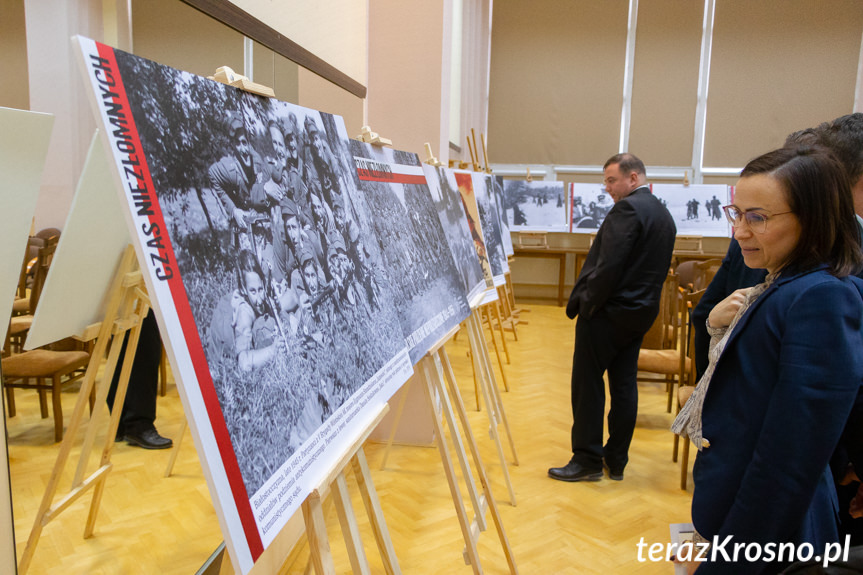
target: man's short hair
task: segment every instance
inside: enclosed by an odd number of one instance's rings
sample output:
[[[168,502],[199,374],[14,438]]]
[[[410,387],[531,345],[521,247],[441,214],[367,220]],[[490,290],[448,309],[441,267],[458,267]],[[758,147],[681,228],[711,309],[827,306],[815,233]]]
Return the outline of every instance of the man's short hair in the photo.
[[[613,164],[617,164],[621,173],[625,175],[634,172],[639,174],[646,175],[646,170],[642,161],[634,155],[627,153],[621,153],[613,156],[604,164],[603,169],[604,169]]]
[[[854,113],[839,117],[830,122],[825,122],[815,127],[802,130],[790,134],[786,140],[786,145],[818,145],[828,148],[840,162],[845,170],[852,187],[863,175],[863,113]]]

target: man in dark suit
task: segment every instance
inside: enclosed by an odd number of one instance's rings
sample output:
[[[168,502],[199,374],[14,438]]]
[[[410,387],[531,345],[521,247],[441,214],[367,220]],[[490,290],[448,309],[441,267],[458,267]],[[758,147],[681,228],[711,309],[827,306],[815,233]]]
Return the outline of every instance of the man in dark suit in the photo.
[[[610,479],[622,480],[637,414],[637,360],[642,339],[659,312],[661,288],[669,268],[677,229],[669,212],[648,189],[644,164],[633,155],[625,153],[613,156],[604,165],[604,184],[614,203],[598,232],[570,297],[566,312],[571,320],[578,315],[571,385],[573,421],[571,437],[573,455],[567,466],[548,469],[549,477],[564,481],[595,481],[601,478],[603,463],[608,468]],[[605,400],[603,374],[608,371],[611,406],[608,417],[609,439],[603,447],[603,419]]]

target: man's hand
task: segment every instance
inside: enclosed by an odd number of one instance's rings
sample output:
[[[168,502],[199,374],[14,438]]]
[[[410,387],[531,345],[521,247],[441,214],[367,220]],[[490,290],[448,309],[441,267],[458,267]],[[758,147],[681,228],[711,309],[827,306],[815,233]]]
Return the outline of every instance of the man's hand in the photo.
[[[246,227],[245,217],[245,213],[242,209],[238,208],[234,208],[233,213],[233,217],[236,224],[240,229],[245,229]]]

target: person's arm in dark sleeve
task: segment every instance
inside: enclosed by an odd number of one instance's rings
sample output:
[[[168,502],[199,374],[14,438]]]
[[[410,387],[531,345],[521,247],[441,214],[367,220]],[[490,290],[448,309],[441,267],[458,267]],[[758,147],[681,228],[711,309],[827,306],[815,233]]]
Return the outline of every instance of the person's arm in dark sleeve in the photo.
[[[584,317],[590,318],[604,305],[617,286],[630,259],[629,256],[636,247],[637,240],[641,232],[641,224],[631,203],[627,202],[619,202],[609,213],[603,224],[603,238],[596,264],[588,277],[579,278],[579,313]]]

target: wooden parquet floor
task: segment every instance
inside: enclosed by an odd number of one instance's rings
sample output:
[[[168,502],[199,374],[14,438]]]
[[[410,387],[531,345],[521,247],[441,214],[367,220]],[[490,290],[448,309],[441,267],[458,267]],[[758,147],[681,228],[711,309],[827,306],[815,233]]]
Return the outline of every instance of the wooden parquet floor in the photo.
[[[624,481],[567,484],[547,478],[547,467],[563,465],[569,460],[570,401],[569,388],[574,329],[559,306],[520,304],[529,323],[518,327],[519,342],[506,335],[512,363],[505,366],[511,390],[502,395],[521,465],[514,466],[503,426],[499,427],[518,506],[510,505],[497,452],[489,436],[487,415],[476,410],[466,334],[461,334],[447,347],[520,574],[634,574],[671,573],[670,563],[638,562],[638,542],[667,542],[670,523],[689,521],[690,492],[679,490],[679,465],[671,462],[671,415],[665,412],[665,388],[655,384],[640,384],[639,416]],[[169,451],[147,451],[118,443],[94,537],[84,540],[82,535],[90,498],[85,496],[44,529],[30,573],[146,574],[194,574],[223,539],[191,438],[186,436],[172,478],[163,478]],[[462,558],[463,541],[437,448],[431,447],[393,446],[386,469],[380,470],[384,446],[370,443],[365,449],[402,572],[424,574],[472,573]],[[17,551],[21,554],[57,452],[51,420],[40,419],[35,393],[17,391],[18,415],[7,420]],[[485,573],[508,573],[507,563],[489,513],[487,530],[479,536],[479,555]],[[169,437],[177,433],[184,416],[175,387],[169,384],[167,397],[159,399],[158,430]],[[339,574],[351,572],[334,506],[325,504],[330,544]],[[353,476],[348,474],[354,505],[374,573],[384,573]],[[309,550],[302,544],[292,554],[281,573],[304,573]],[[64,393],[64,413],[73,411],[75,392]]]

